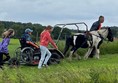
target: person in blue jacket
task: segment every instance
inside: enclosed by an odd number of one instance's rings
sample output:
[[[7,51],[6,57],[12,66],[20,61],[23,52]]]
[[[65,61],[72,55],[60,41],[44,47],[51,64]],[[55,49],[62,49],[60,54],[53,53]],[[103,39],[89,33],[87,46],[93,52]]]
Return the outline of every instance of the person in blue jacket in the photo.
[[[15,33],[13,29],[9,29],[2,34],[3,38],[1,43],[0,41],[0,67],[1,69],[5,61],[8,61],[10,58],[9,54],[8,47],[10,40],[11,37],[14,36],[14,32]],[[3,61],[3,55],[7,56],[6,57]]]
[[[32,46],[36,48],[37,49],[39,49],[39,46],[35,44],[32,40],[31,35],[33,31],[33,30],[30,29],[30,28],[26,28],[28,29],[25,29],[25,33],[21,36],[21,38],[26,40],[26,43],[30,46]]]

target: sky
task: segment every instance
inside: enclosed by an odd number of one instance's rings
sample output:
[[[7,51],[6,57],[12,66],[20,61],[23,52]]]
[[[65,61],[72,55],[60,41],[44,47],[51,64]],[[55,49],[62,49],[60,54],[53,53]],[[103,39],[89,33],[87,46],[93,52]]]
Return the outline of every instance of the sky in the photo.
[[[99,16],[102,15],[105,17],[105,20],[102,26],[118,26],[118,0],[0,0],[0,20],[3,21],[12,21],[26,23],[30,22],[33,23],[38,23],[44,25],[51,25],[53,26],[57,24],[64,23],[70,23],[85,22],[88,26],[90,28],[93,22],[97,21]]]

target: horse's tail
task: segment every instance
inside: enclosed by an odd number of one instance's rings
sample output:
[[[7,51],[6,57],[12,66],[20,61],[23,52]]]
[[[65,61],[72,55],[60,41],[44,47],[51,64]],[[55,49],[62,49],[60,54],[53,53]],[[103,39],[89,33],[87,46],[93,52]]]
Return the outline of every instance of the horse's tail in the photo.
[[[64,51],[63,54],[66,55],[67,51],[68,51],[70,46],[71,46],[72,36],[66,36],[65,43]]]

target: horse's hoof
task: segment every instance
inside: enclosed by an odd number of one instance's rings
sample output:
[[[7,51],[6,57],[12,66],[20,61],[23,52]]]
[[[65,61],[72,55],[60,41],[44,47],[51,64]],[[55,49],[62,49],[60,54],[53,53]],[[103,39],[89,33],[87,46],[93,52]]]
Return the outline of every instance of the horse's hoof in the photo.
[[[72,61],[72,58],[67,58],[68,61]]]
[[[79,55],[78,59],[81,60],[82,59]]]
[[[84,56],[84,60],[87,60],[89,58],[85,57]]]

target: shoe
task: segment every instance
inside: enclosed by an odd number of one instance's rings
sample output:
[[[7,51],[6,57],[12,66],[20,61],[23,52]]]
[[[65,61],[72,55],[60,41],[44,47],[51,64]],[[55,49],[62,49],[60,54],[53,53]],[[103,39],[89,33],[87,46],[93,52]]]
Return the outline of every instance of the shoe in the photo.
[[[38,69],[42,69],[42,67],[38,67]]]
[[[44,65],[42,66],[47,68],[49,66],[46,64],[42,64]]]

